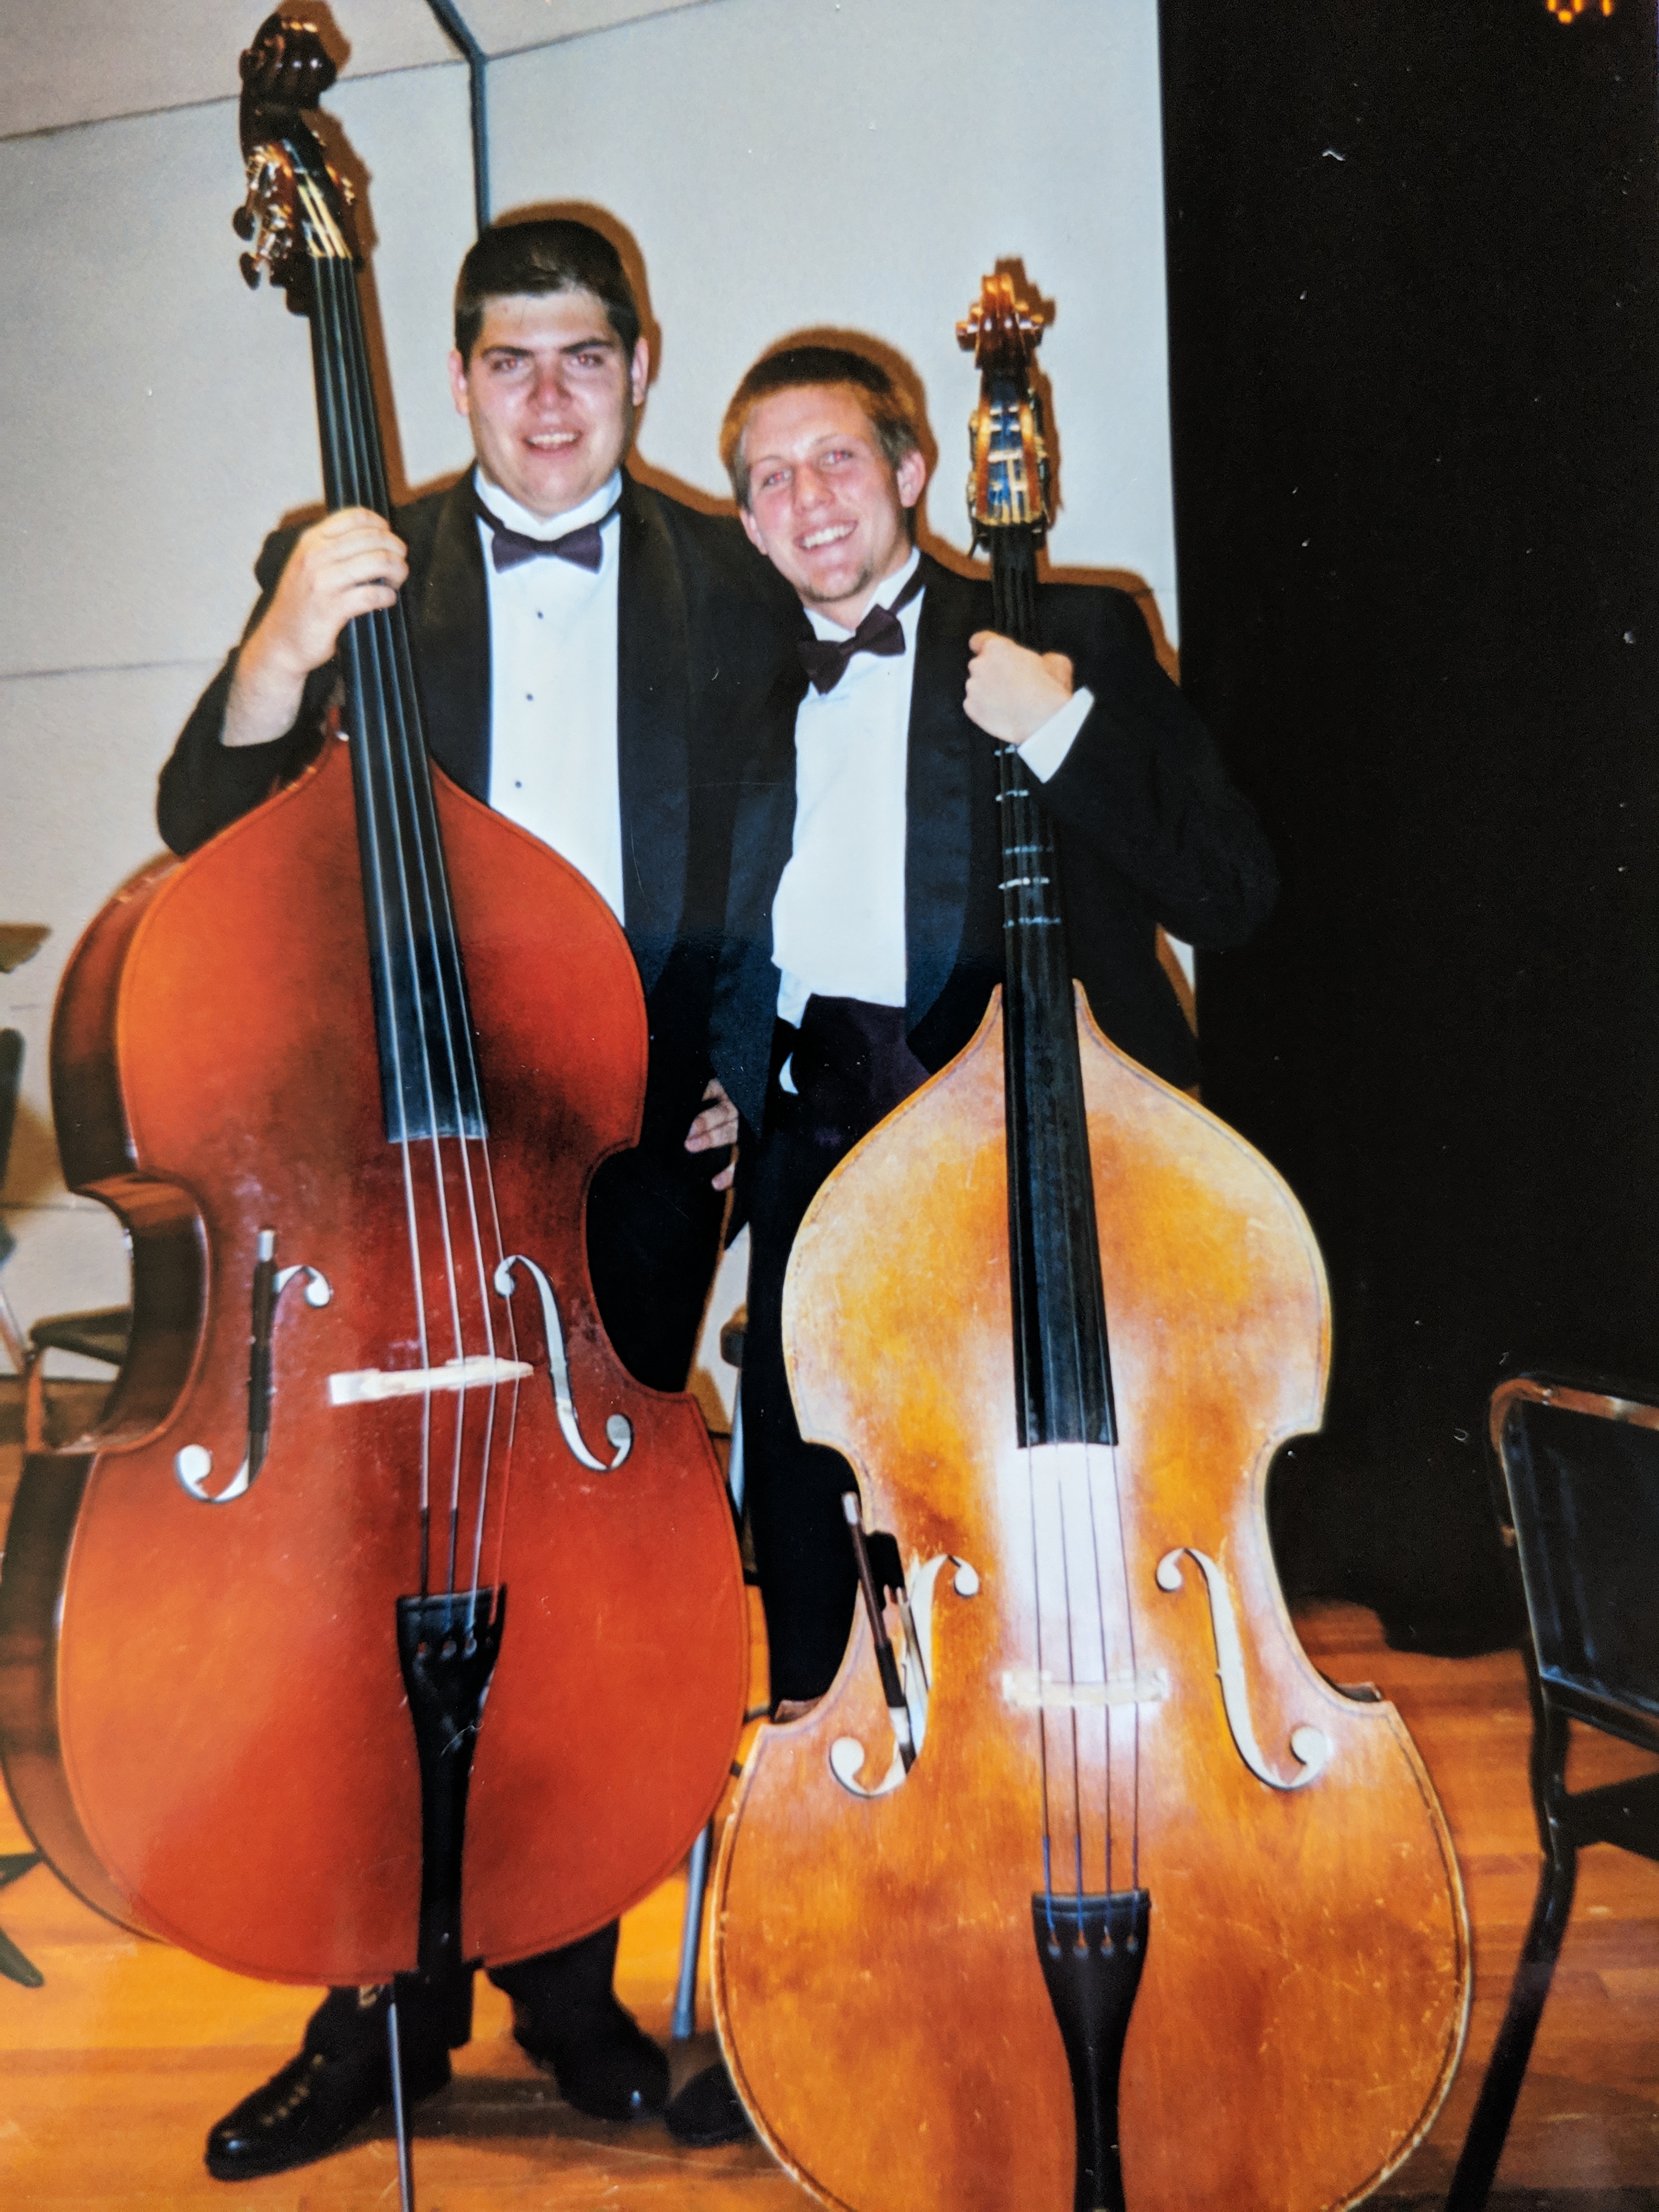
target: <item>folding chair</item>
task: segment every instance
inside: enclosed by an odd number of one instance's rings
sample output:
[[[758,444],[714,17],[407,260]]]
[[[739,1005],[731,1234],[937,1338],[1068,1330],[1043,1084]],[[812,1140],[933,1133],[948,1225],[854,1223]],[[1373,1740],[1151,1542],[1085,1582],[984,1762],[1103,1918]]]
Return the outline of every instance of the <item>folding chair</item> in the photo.
[[[25,1448],[31,1453],[73,1449],[53,1441],[47,1431],[44,1357],[48,1351],[59,1350],[120,1369],[125,1360],[131,1328],[131,1309],[120,1307],[46,1316],[31,1325],[28,1331],[25,1367]]]
[[[24,1382],[24,1439],[26,1452],[33,1453],[56,1449],[46,1436],[45,1353],[57,1349],[119,1369],[125,1360],[131,1326],[131,1308],[120,1307],[46,1316],[23,1329],[0,1286],[0,1346]],[[0,1029],[0,1187],[3,1187],[21,1085],[24,1041],[20,1031]],[[15,1239],[0,1217],[0,1267],[15,1249]]]
[[[1449,2190],[1445,2212],[1480,2212],[1499,2161],[1571,1909],[1579,1849],[1604,1842],[1659,1860],[1659,1773],[1570,1794],[1565,1782],[1571,1722],[1585,1723],[1650,1752],[1659,1752],[1659,1403],[1636,1391],[1542,1375],[1524,1375],[1502,1384],[1491,1399],[1488,1434],[1503,1485],[1495,1496],[1504,1534],[1518,1561],[1531,1637],[1525,1656],[1534,1720],[1529,1771],[1543,1859],[1534,1908],[1496,2045]]]

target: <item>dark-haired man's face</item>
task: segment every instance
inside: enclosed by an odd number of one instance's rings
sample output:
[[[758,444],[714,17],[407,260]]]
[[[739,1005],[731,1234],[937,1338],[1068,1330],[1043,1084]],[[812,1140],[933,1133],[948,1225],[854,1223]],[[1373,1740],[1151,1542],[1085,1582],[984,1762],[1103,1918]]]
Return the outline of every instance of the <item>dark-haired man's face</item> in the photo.
[[[480,333],[469,361],[453,351],[448,368],[455,406],[469,419],[480,468],[484,477],[532,513],[549,520],[577,507],[603,485],[627,453],[647,382],[648,351],[643,337],[628,356],[601,301],[589,291],[576,289],[548,294],[496,295],[485,301]]]
[[[879,587],[908,558],[910,542],[904,511],[914,507],[926,482],[926,463],[919,452],[907,453],[895,469],[887,460],[871,422],[850,385],[797,386],[769,395],[755,404],[744,428],[743,450],[749,473],[749,499],[741,518],[750,540],[795,588],[803,602],[850,629],[855,627]]]

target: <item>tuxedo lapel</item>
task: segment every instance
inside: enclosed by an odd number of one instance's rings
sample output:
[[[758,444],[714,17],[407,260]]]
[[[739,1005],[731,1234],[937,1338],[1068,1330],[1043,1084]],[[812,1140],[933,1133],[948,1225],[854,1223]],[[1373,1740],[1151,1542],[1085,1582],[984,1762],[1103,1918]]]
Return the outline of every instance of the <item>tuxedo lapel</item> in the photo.
[[[473,514],[470,471],[445,497],[434,534],[432,557],[413,616],[412,635],[429,751],[452,779],[481,802],[488,803],[490,755],[490,665],[488,592],[478,529]]]
[[[907,1027],[914,1031],[938,998],[952,972],[962,941],[968,901],[971,820],[971,730],[962,708],[968,658],[967,641],[977,623],[975,588],[924,556],[927,582],[919,623],[909,723],[907,780],[906,857]]]
[[[622,499],[618,612],[617,748],[623,871],[624,925],[647,994],[659,977],[675,940],[684,905],[688,860],[690,766],[687,736],[690,712],[688,627],[685,592],[670,536],[650,494],[625,476]]]

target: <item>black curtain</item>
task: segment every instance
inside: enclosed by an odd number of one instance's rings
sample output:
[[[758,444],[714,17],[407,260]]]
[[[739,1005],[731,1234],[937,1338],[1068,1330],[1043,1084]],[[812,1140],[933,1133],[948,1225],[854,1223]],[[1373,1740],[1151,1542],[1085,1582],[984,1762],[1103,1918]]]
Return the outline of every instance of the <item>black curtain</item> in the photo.
[[[1275,1541],[1291,1594],[1354,1596],[1379,1608],[1393,1640],[1450,1652],[1483,1648],[1511,1632],[1481,1448],[1485,1398],[1503,1375],[1532,1364],[1659,1381],[1659,207],[1654,17],[1638,0],[1561,25],[1539,0],[1163,0],[1162,22],[1173,423],[1183,680],[1270,828],[1285,877],[1279,912],[1251,947],[1200,963],[1207,1097],[1284,1172],[1310,1214],[1332,1276],[1337,1346],[1327,1430],[1280,1457],[1270,1496]]]

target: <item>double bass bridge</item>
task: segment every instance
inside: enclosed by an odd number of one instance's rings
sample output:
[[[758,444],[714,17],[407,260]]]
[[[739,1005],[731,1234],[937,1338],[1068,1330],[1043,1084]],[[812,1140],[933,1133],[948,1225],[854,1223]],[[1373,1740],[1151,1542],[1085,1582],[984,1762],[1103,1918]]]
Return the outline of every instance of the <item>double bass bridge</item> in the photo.
[[[1170,1677],[1163,1669],[1097,1680],[1056,1680],[1051,1670],[1018,1668],[1003,1671],[1000,1687],[1005,1703],[1016,1711],[1083,1711],[1122,1706],[1149,1706],[1163,1702],[1170,1695]]]
[[[333,1374],[327,1379],[330,1404],[337,1406],[441,1392],[458,1392],[490,1387],[529,1376],[535,1370],[528,1363],[479,1355],[453,1359],[436,1368],[352,1370]]]

